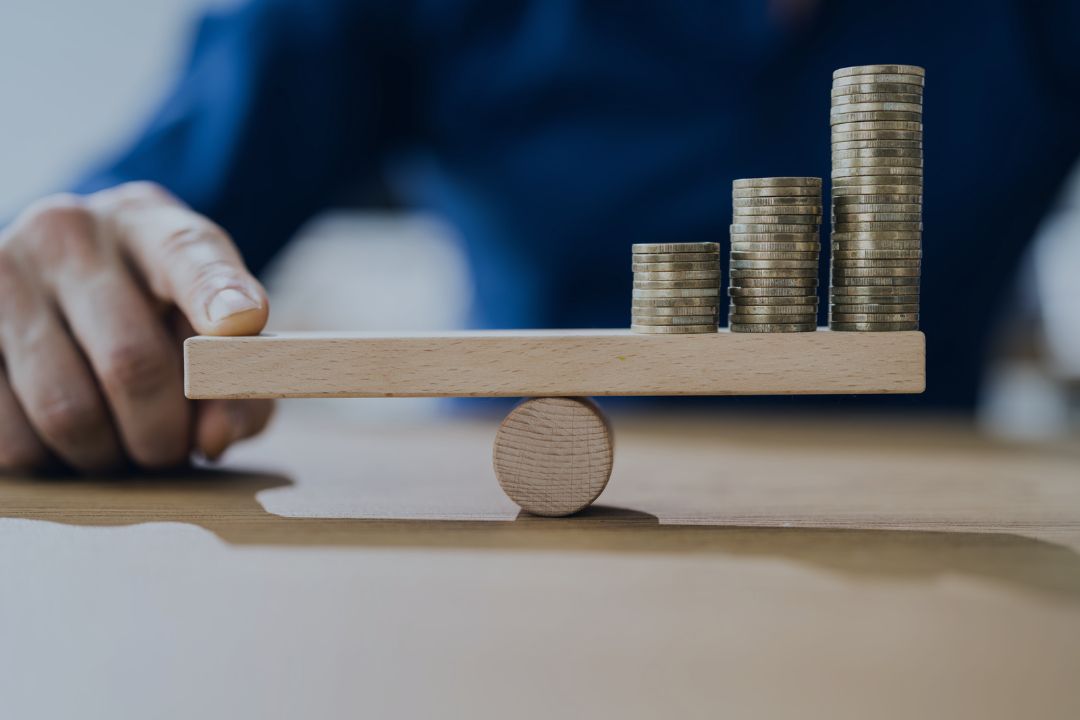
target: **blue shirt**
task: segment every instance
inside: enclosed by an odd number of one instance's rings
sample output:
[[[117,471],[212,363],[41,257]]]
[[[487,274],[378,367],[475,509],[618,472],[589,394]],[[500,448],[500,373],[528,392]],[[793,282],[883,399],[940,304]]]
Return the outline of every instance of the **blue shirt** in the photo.
[[[381,176],[409,203],[437,211],[455,224],[464,237],[478,287],[474,324],[481,327],[603,327],[629,324],[629,245],[634,242],[727,241],[733,178],[776,175],[829,176],[829,100],[832,69],[855,64],[907,63],[925,66],[926,174],[922,325],[928,336],[928,392],[918,403],[959,406],[973,404],[994,318],[1003,312],[1019,257],[1080,150],[1080,4],[1070,0],[987,0],[975,6],[936,0],[822,2],[799,25],[778,22],[765,2],[700,0],[256,0],[203,19],[184,73],[140,138],[80,186],[84,192],[131,179],[155,180],[228,229],[257,271],[309,217]]]

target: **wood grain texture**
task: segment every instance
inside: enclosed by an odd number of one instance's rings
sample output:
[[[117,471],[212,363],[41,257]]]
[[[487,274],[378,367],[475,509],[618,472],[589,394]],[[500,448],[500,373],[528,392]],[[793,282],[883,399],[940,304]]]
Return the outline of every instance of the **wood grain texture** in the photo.
[[[845,333],[820,329],[813,333],[741,334],[724,331],[714,334],[652,336],[617,330],[488,331],[433,334],[325,333],[288,333],[250,337],[193,337],[185,342],[185,391],[189,398],[368,397],[699,395],[920,393],[925,389],[925,338],[921,332]]]
[[[232,712],[233,717],[545,719],[555,717],[715,717],[906,720],[925,717],[1067,720],[1080,718],[1080,437],[1049,446],[991,442],[953,419],[908,415],[843,417],[782,413],[615,415],[620,452],[612,482],[592,508],[563,520],[520,515],[491,476],[491,445],[497,420],[359,421],[340,403],[285,403],[268,433],[231,451],[222,472],[187,471],[164,476],[51,479],[0,477],[0,690],[4,718],[144,718],[186,720]]]
[[[494,444],[493,461],[496,477],[504,492],[523,509],[534,515],[557,517],[570,515],[587,507],[603,492],[611,475],[614,449],[612,432],[606,419],[596,404],[585,398],[537,398],[524,401],[514,408],[499,427]]]

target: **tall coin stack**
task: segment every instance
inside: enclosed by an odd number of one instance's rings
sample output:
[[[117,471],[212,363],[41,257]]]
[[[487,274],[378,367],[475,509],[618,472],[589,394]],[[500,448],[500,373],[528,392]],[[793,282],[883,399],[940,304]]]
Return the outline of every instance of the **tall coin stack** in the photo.
[[[731,332],[803,332],[816,330],[818,303],[817,291],[820,248],[820,224],[822,216],[822,182],[820,178],[798,177],[736,179],[733,184],[733,222],[731,226],[730,299],[729,324]]]
[[[921,261],[923,177],[922,116],[925,69],[908,65],[868,65],[835,70],[831,96],[832,172],[832,256],[829,321],[831,329],[841,331],[893,331],[918,329]]]
[[[635,332],[653,334],[715,333],[718,329],[718,309],[721,272],[719,262],[719,244],[710,242],[689,243],[635,244],[632,248],[632,269],[634,273],[631,329]]]

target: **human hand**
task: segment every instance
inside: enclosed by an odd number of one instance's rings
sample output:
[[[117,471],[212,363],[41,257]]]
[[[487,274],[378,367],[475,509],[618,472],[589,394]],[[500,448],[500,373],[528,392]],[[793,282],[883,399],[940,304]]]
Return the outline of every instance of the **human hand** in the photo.
[[[269,401],[187,401],[183,394],[181,341],[194,332],[210,335],[247,335],[260,333],[268,317],[268,299],[260,283],[249,273],[233,242],[219,226],[195,213],[157,185],[131,182],[87,197],[59,195],[34,203],[0,237],[0,470],[39,470],[60,462],[82,472],[99,472],[132,463],[143,468],[163,468],[183,463],[194,448],[213,460],[234,442],[264,429],[273,408]]]

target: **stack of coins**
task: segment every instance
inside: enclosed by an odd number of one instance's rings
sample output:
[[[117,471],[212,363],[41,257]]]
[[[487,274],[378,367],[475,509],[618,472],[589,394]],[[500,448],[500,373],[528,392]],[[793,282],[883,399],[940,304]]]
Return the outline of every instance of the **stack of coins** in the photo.
[[[733,184],[733,222],[731,226],[730,301],[729,324],[731,332],[803,332],[816,330],[818,303],[817,295],[822,209],[822,182],[820,178],[798,177],[776,177],[735,180]]]
[[[716,333],[718,329],[718,310],[720,285],[719,244],[710,242],[689,243],[635,244],[632,248],[632,269],[634,273],[631,329],[638,333],[664,334]]]
[[[893,331],[918,329],[921,258],[923,174],[922,113],[925,69],[907,65],[871,65],[838,69],[833,75],[831,119],[832,145],[832,255],[829,323],[834,331]]]

